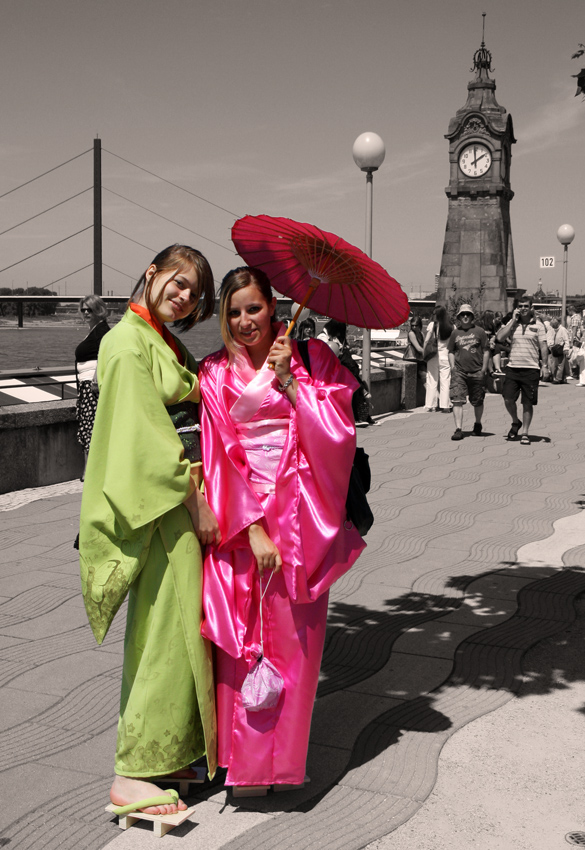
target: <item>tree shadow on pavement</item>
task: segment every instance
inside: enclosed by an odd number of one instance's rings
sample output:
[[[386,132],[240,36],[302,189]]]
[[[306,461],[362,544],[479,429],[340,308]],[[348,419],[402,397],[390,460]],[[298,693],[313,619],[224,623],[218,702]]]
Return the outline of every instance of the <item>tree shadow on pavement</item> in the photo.
[[[441,617],[459,606],[461,601],[438,595],[409,592],[384,601],[382,610],[370,609],[364,606],[341,602],[331,602],[329,608],[327,635],[321,668],[321,677],[317,697],[325,696],[363,681],[380,670],[389,659],[393,644],[401,634],[427,621]]]
[[[330,606],[329,626],[323,661],[319,696],[330,694],[329,711],[336,712],[336,693],[365,681],[380,671],[391,659],[394,643],[405,631],[424,632],[426,624],[465,607],[466,636],[457,633],[457,627],[447,622],[431,628],[426,636],[418,635],[416,654],[434,656],[437,634],[444,640],[453,639],[453,667],[441,684],[432,686],[421,676],[419,693],[380,715],[361,728],[361,711],[356,707],[356,738],[347,772],[375,758],[398,743],[409,732],[443,733],[455,726],[460,729],[461,717],[450,716],[449,708],[456,693],[483,692],[485,705],[499,694],[506,701],[512,693],[520,698],[569,688],[573,682],[585,681],[585,570],[577,566],[561,569],[546,578],[536,578],[513,593],[517,598],[517,607],[504,609],[503,598],[490,592],[475,591],[472,585],[480,579],[484,579],[478,587],[490,587],[501,578],[509,580],[522,565],[503,561],[501,567],[478,575],[458,575],[448,578],[447,587],[466,594],[464,598],[409,592],[385,600],[382,610],[372,610],[359,605],[333,601]],[[530,650],[544,642],[547,650],[537,667],[532,667]],[[302,810],[309,811],[326,792],[303,803]],[[412,693],[417,687],[409,673],[409,683],[402,690]],[[402,689],[398,678],[392,681],[392,695]]]
[[[462,574],[450,577],[445,586],[455,591],[457,596],[431,594],[409,591],[383,601],[381,610],[374,610],[360,605],[334,601],[330,604],[327,633],[318,696],[323,696],[357,684],[376,674],[388,663],[395,642],[406,631],[423,627],[427,623],[459,610],[465,603],[467,624],[473,633],[465,641],[485,641],[487,645],[495,645],[499,632],[503,634],[497,644],[526,650],[540,640],[549,639],[551,633],[562,632],[575,618],[575,603],[585,591],[585,569],[579,566],[567,567],[546,578],[535,577],[534,581],[522,586],[517,595],[517,608],[506,613],[503,597],[489,592],[475,591],[472,585],[479,580],[509,578],[520,565],[515,562],[501,562],[500,568],[477,574]],[[562,678],[562,671],[551,672],[548,684],[540,682],[541,693],[559,686],[554,684],[556,672]],[[518,668],[512,684],[513,690],[526,680],[522,670]],[[509,637],[511,626],[524,627],[524,636]],[[442,632],[446,639],[450,633],[449,624],[445,623]],[[425,646],[419,644],[418,654],[425,654]],[[566,607],[561,611],[557,608],[562,599]],[[577,616],[584,616],[579,605]],[[530,623],[534,626],[531,631],[525,631]],[[502,620],[493,626],[494,617]],[[482,581],[482,586],[490,585],[490,581]]]

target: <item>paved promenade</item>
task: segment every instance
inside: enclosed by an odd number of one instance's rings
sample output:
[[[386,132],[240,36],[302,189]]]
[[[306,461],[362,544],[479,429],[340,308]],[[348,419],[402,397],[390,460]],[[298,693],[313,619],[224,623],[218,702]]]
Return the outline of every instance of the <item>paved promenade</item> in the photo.
[[[193,818],[161,840],[143,823],[121,832],[116,819],[104,812],[111,776],[120,682],[124,618],[120,612],[103,646],[98,648],[89,630],[80,597],[77,558],[72,546],[77,530],[81,486],[79,482],[0,496],[0,847],[90,850],[160,847],[241,850],[283,849],[374,850],[562,850],[567,832],[584,831],[585,608],[579,597],[585,593],[585,393],[573,386],[542,386],[529,448],[502,439],[510,424],[500,396],[487,397],[483,436],[470,436],[471,412],[467,408],[463,442],[452,442],[453,417],[419,410],[391,415],[358,435],[369,454],[374,476],[371,499],[376,518],[364,555],[331,593],[329,627],[307,766],[312,782],[302,790],[235,802],[220,783],[200,789]]]

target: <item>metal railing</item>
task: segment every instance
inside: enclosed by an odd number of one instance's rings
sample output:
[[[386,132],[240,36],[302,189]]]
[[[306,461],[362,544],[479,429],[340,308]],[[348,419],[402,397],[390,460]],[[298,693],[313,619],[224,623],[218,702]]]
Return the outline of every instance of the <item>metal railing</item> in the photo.
[[[42,305],[46,305],[50,303],[58,304],[63,303],[79,303],[89,296],[87,294],[85,295],[55,296],[23,295],[0,295],[0,305],[3,303],[15,303],[17,307],[17,325],[20,329],[24,327],[24,305],[28,302]],[[107,305],[124,304],[128,303],[128,297],[124,296],[99,296]]]
[[[56,395],[54,400],[65,400],[65,387],[71,391],[72,395],[67,396],[68,399],[77,397],[77,389],[73,390],[73,387],[69,386],[73,382],[69,380],[53,380],[51,381],[41,381],[33,383],[24,383],[22,382],[10,384],[0,383],[0,393],[6,392],[10,395],[9,390],[14,389],[23,390],[28,388],[41,389],[48,386],[53,387],[60,386],[60,398]]]
[[[77,397],[77,379],[71,380],[75,370],[71,368],[56,367],[51,369],[17,370],[0,371],[0,393],[5,393],[10,396],[10,390],[26,391],[28,389],[42,389],[46,387],[59,388],[58,394],[50,393],[54,398],[45,400],[48,402],[52,400],[69,400]],[[6,406],[12,403],[26,403],[28,399],[19,399],[18,395],[14,395],[14,402],[10,401],[0,402],[0,406]]]

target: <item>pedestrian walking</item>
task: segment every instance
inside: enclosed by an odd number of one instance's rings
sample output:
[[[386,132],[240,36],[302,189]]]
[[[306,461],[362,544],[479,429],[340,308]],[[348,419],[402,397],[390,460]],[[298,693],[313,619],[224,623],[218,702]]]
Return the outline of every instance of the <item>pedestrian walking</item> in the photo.
[[[562,326],[558,318],[553,318],[550,323],[550,327],[546,335],[547,346],[549,351],[548,364],[550,379],[553,384],[566,383],[565,372],[565,367],[571,352],[571,347],[568,334],[567,329]]]
[[[523,297],[514,311],[511,319],[498,333],[498,339],[503,342],[510,339],[511,347],[502,393],[506,408],[512,418],[512,423],[507,436],[507,440],[517,440],[519,436],[521,445],[530,445],[530,439],[528,434],[533,415],[533,409],[538,403],[538,388],[541,375],[545,381],[549,378],[548,359],[548,349],[544,324],[534,316],[531,297]],[[523,411],[522,420],[518,419],[517,401],[520,395]]]
[[[436,354],[427,360],[426,387],[425,407],[428,411],[439,410],[444,413],[450,412],[450,385],[451,367],[449,362],[448,343],[453,329],[445,307],[438,304],[434,309],[432,321],[428,325],[424,343],[425,348],[434,335],[436,339]]]
[[[409,329],[407,335],[407,345],[403,357],[404,361],[416,362],[417,366],[417,380],[416,391],[417,405],[419,395],[426,386],[426,377],[427,365],[423,357],[424,341],[424,336],[422,330],[422,318],[419,316],[412,316],[409,322]],[[403,401],[404,399],[404,381],[403,383]]]
[[[450,393],[455,423],[455,431],[451,439],[457,441],[463,439],[462,425],[463,421],[463,408],[468,397],[471,405],[474,409],[475,420],[472,433],[476,436],[480,436],[482,432],[482,419],[485,395],[485,381],[489,358],[488,338],[484,330],[474,324],[474,313],[470,304],[464,304],[460,307],[457,317],[460,327],[453,330],[448,343],[449,358],[451,369]]]

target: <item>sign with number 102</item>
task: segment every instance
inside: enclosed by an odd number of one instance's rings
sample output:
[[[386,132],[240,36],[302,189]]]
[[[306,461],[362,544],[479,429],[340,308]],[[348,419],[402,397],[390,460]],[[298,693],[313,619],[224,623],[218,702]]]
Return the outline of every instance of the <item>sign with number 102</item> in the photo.
[[[540,269],[547,268],[555,268],[555,256],[549,257],[540,257]]]

